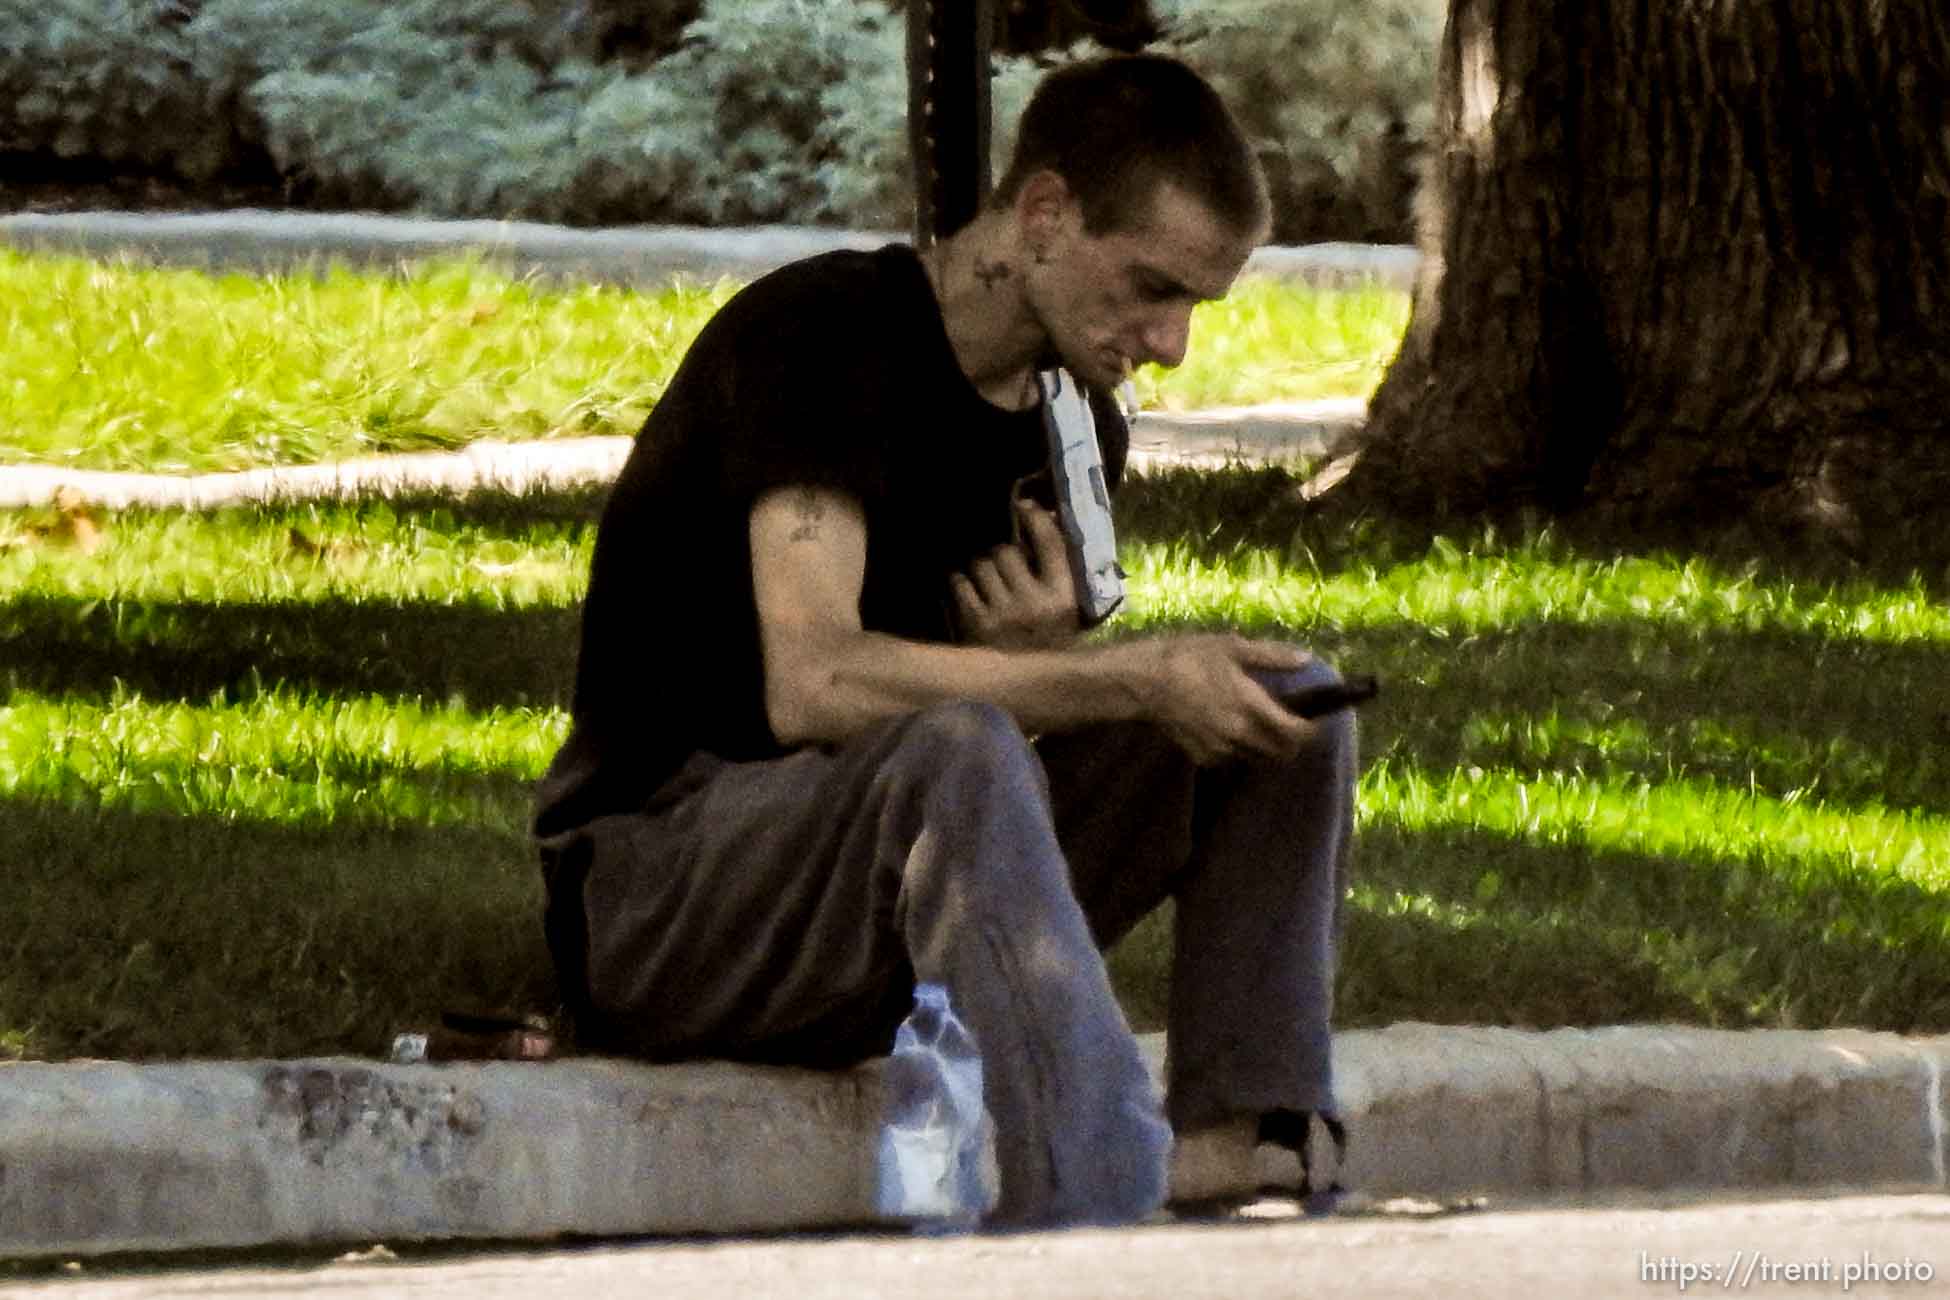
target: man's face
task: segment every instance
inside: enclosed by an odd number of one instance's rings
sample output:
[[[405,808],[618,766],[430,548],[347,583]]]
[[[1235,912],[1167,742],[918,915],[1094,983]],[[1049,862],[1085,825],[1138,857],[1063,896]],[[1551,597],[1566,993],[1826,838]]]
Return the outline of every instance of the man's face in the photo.
[[[1225,295],[1259,238],[1235,233],[1202,203],[1168,181],[1155,187],[1144,212],[1124,229],[1095,237],[1084,230],[1080,210],[1065,189],[1045,245],[1045,260],[1032,277],[1031,300],[1059,358],[1085,382],[1106,389],[1116,387],[1135,366],[1151,361],[1170,368],[1182,362],[1187,345],[1193,306]]]

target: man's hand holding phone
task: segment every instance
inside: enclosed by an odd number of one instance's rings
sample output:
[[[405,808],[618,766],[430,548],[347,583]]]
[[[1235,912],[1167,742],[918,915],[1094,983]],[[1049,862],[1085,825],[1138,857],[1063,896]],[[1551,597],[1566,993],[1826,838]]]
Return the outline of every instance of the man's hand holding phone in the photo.
[[[1277,700],[1299,718],[1313,719],[1366,703],[1378,695],[1378,680],[1371,674],[1351,675],[1337,681],[1321,681],[1304,674],[1274,673],[1255,673],[1255,678]]]
[[[1221,634],[1162,637],[1126,643],[1116,649],[1146,659],[1132,668],[1147,682],[1151,703],[1146,713],[1163,728],[1201,765],[1245,758],[1289,761],[1312,734],[1315,720],[1373,697],[1379,689],[1372,676],[1342,680],[1308,653],[1288,643]]]

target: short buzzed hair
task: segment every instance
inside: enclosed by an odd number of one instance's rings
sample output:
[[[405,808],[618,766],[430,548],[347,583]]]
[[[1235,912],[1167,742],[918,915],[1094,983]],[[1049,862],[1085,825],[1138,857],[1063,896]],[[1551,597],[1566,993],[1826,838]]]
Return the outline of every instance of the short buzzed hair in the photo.
[[[1164,56],[1143,54],[1116,56],[1077,63],[1050,73],[1037,87],[1021,119],[1011,163],[992,199],[998,206],[1013,202],[1029,175],[1047,169],[1061,176],[1081,207],[1086,231],[1098,236],[1126,228],[1146,213],[1148,201],[1161,181],[1175,183],[1241,236],[1263,231],[1271,216],[1265,181],[1248,140],[1217,92],[1186,64]]]

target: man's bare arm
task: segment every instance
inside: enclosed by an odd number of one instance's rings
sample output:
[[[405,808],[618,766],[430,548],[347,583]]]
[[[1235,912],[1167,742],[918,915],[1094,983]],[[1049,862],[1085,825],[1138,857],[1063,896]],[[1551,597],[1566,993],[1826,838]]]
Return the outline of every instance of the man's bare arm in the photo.
[[[879,720],[950,698],[981,698],[1008,710],[1028,731],[1052,731],[1100,721],[1148,718],[1167,728],[1199,762],[1242,752],[1291,753],[1306,735],[1306,726],[1277,705],[1245,674],[1246,667],[1293,668],[1304,658],[1287,646],[1228,636],[1159,638],[1060,650],[1015,650],[922,643],[865,631],[857,611],[865,573],[866,523],[857,501],[841,491],[796,485],[770,491],[757,501],[749,518],[754,581],[765,666],[767,715],[776,736],[785,744],[843,740]]]
[[[985,698],[1009,710],[1029,730],[1052,730],[1090,720],[1142,716],[1141,682],[1133,672],[1118,673],[1112,646],[1074,651],[1020,651],[923,643],[864,631],[857,610],[865,572],[866,526],[857,502],[842,492],[796,485],[768,493],[755,504],[750,523],[755,590],[765,662],[768,718],[782,743],[843,739],[876,721],[950,697]]]

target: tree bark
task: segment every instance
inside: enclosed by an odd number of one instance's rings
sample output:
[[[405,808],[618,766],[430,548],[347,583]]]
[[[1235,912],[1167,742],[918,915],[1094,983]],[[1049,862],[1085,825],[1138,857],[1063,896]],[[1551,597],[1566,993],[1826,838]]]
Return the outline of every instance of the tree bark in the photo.
[[[1635,524],[1717,520],[1817,528],[1848,541],[1870,529],[1950,516],[1950,6],[1924,0],[1453,0],[1438,70],[1436,142],[1417,217],[1425,260],[1408,335],[1371,406],[1368,446],[1323,504],[1439,517],[1523,506],[1592,511]]]

